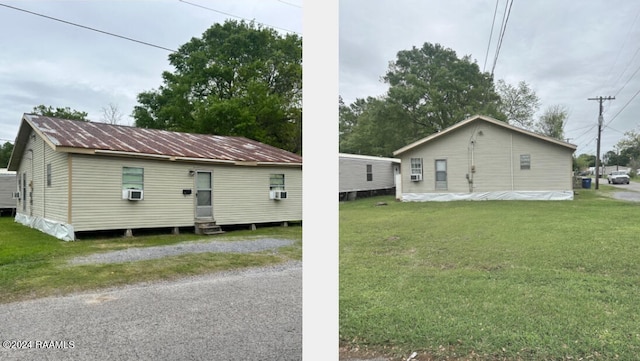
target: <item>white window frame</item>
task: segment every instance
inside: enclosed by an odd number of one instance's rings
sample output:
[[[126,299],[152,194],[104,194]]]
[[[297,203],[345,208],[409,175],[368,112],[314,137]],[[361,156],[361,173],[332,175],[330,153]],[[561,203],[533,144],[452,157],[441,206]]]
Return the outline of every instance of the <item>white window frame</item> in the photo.
[[[435,177],[435,189],[446,190],[448,189],[448,179],[447,170],[447,160],[445,159],[436,159],[434,163]],[[439,170],[439,163],[440,165],[444,164],[444,170]],[[440,179],[442,174],[444,174],[444,180]]]
[[[285,191],[285,174],[280,173],[278,174],[270,174],[269,185],[269,190],[278,190]]]
[[[410,158],[411,175],[415,175],[417,174],[422,176],[423,174],[423,159],[421,158]]]
[[[372,164],[367,164],[366,167],[366,181],[373,181],[373,168]]]
[[[122,166],[122,189],[125,190],[129,189],[140,190],[144,190],[144,167],[134,167]],[[135,177],[140,179],[131,179]]]

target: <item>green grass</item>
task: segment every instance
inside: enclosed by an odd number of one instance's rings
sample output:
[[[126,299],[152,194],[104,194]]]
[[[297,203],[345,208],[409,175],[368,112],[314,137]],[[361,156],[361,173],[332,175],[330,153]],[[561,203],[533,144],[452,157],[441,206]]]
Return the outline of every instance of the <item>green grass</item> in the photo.
[[[640,213],[640,204],[617,201],[608,197],[613,188],[602,184],[600,191],[580,190],[574,201],[549,202],[539,201],[516,201],[401,203],[390,197],[378,197],[340,204],[340,291],[339,304],[340,344],[347,349],[367,350],[400,359],[416,350],[432,356],[481,360],[552,360],[590,358],[632,360],[640,353],[640,226],[637,220]],[[379,201],[386,201],[388,206],[374,206]]]
[[[14,222],[12,218],[2,217],[0,221],[0,303],[4,303],[32,298],[54,295],[148,281],[174,279],[179,277],[225,270],[279,263],[302,258],[301,233],[301,226],[259,228],[255,231],[237,231],[229,232],[222,236],[211,237],[193,234],[136,236],[131,238],[98,238],[72,242],[65,242]],[[260,237],[291,239],[296,241],[293,246],[279,248],[276,252],[268,251],[249,254],[204,253],[168,257],[158,260],[131,262],[120,264],[84,265],[70,266],[67,261],[73,257],[133,247],[144,247],[174,244],[182,242],[206,239],[221,241],[245,240]]]

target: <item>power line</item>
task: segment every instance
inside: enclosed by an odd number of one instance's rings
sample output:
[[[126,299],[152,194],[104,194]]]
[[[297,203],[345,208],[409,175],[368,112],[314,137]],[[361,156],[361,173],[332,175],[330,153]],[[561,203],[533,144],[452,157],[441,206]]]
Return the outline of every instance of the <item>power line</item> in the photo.
[[[639,10],[635,17],[633,22],[628,31],[624,41],[618,52],[615,60],[613,65],[611,66],[609,74],[607,80],[607,84],[611,78],[613,74],[613,70],[617,63],[621,53],[625,46],[628,40],[637,20],[640,15],[640,8]],[[628,67],[635,56],[634,54],[634,56],[631,60],[627,65],[624,70],[617,79],[617,80],[613,82],[615,84],[622,76]]]
[[[615,96],[617,96],[626,86],[631,80],[640,70],[640,65],[625,83],[616,93]],[[640,47],[639,47],[637,52],[636,50],[636,54],[637,54],[639,50],[640,52]],[[635,58],[635,55],[634,56]],[[625,70],[626,72],[626,69]]]
[[[493,18],[491,28],[489,40],[486,52],[485,59],[483,67],[483,72],[484,72],[486,68],[486,64],[488,59],[488,55],[492,38],[495,22],[499,0],[496,0],[496,6],[495,6]]]
[[[284,4],[286,4],[294,7],[301,8],[303,7],[296,4],[291,3],[281,0],[277,0],[280,2]]]
[[[505,32],[506,32],[506,28],[510,14],[511,9],[513,1],[514,0],[511,0],[508,4],[508,12],[507,9],[507,3],[505,3],[505,11],[506,17],[504,14],[503,17],[503,23],[502,23],[500,36],[498,42],[491,73],[493,76],[495,67],[496,67],[498,58]]]
[[[629,105],[638,94],[640,94],[640,90],[638,90],[624,106],[612,117],[606,125],[608,126],[625,108]]]
[[[249,21],[249,22],[254,21],[259,24],[262,25],[273,28],[300,35],[303,35],[295,31],[279,27],[274,26],[267,24],[259,22],[239,16],[211,8],[197,4],[182,0],[179,0],[180,2],[197,7],[214,12],[228,16],[244,20]]]
[[[150,43],[138,40],[124,36],[93,28],[88,26],[82,25],[64,20],[49,16],[27,10],[4,4],[0,3],[0,6],[27,13],[33,15],[56,21],[64,23],[70,25],[93,31],[108,35],[127,40],[149,46],[165,50],[171,52],[178,52],[175,50],[171,49]]]

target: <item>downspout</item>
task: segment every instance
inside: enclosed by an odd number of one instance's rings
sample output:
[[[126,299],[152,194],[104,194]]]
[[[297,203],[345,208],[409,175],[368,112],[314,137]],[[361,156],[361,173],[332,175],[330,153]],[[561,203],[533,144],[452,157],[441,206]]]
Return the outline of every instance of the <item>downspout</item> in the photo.
[[[43,175],[43,181],[42,185],[43,189],[42,196],[43,200],[42,201],[42,217],[46,219],[46,198],[47,176],[46,155],[46,149],[44,148],[48,145],[46,145],[44,139],[42,139],[43,158],[43,169],[42,167]]]
[[[476,126],[473,131],[469,141],[468,150],[468,172],[466,176],[468,182],[469,188],[469,192],[473,194],[473,187],[474,189],[473,180],[473,175],[475,171],[474,152],[476,132],[478,127]]]
[[[33,157],[34,159],[34,154],[33,149],[29,149],[26,151],[31,152],[31,156],[30,160],[31,164],[31,178],[28,183],[29,187],[29,215],[33,217],[33,192],[34,166],[34,162]],[[26,194],[25,196],[25,201],[26,199]]]
[[[511,190],[514,191],[514,179],[513,160],[513,134],[510,134],[510,163],[511,183]]]

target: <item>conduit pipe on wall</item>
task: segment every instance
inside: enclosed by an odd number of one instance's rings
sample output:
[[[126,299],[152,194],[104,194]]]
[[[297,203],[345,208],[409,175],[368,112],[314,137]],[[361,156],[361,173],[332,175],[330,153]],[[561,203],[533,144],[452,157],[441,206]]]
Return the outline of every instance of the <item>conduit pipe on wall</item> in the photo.
[[[513,134],[511,134],[510,137],[510,166],[511,186],[512,192],[514,189],[514,179],[513,160]]]

